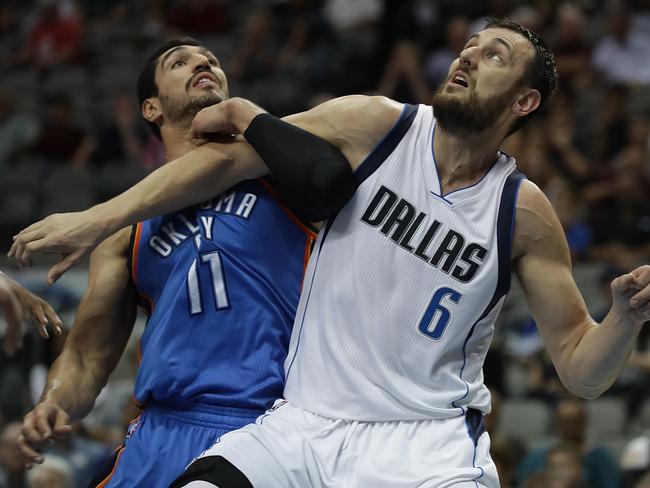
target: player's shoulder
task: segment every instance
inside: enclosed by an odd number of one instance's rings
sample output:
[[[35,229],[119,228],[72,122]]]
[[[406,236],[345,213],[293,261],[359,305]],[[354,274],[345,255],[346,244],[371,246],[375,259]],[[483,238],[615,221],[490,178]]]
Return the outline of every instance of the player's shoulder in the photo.
[[[550,202],[544,193],[535,183],[525,179],[521,184],[517,197],[513,256],[519,256],[533,248],[540,245],[544,246],[554,239],[561,230],[559,220]]]
[[[116,257],[126,257],[129,251],[132,229],[132,227],[125,227],[107,238],[99,244],[92,254],[92,259],[98,259]]]
[[[352,95],[347,95],[330,100],[322,105],[323,110],[331,111],[345,117],[350,124],[357,125],[361,124],[375,127],[384,125],[388,130],[401,115],[404,105],[401,103],[384,96]]]

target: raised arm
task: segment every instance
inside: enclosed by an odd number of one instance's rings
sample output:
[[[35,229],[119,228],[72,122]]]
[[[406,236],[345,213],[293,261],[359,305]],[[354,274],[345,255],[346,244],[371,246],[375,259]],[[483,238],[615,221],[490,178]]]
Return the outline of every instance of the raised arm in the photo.
[[[25,417],[18,444],[27,465],[43,460],[37,449],[47,440],[68,435],[71,429],[70,423],[85,416],[92,408],[96,398],[104,386],[122,354],[132,330],[136,311],[135,292],[127,266],[127,255],[130,230],[124,229],[102,243],[91,255],[88,287],[77,312],[74,324],[61,353],[50,370],[46,386],[39,402]]]
[[[562,227],[552,207],[541,191],[532,182],[524,181],[520,190],[517,204],[514,249],[517,274],[522,285],[532,315],[535,320],[559,376],[565,386],[574,394],[586,398],[595,398],[610,387],[626,363],[643,323],[650,319],[650,266],[643,266],[614,280],[611,285],[613,304],[607,316],[600,325],[591,318],[571,273],[570,255]]]
[[[206,144],[156,170],[129,190],[107,202],[82,212],[67,214],[55,214],[23,230],[16,238],[9,254],[25,266],[30,265],[33,256],[45,252],[59,252],[63,259],[49,271],[48,280],[52,282],[90,251],[103,239],[119,228],[144,219],[171,212],[208,199],[241,181],[266,174],[268,170],[252,147],[243,140],[228,144]],[[294,164],[308,167],[327,168],[333,156],[330,149],[327,158],[322,159],[322,141],[315,141],[314,134],[342,153],[346,160],[343,164],[355,169],[396,121],[401,113],[401,105],[383,97],[350,96],[332,100],[306,112],[289,116],[284,127],[273,126],[275,130],[284,130],[290,134],[281,137],[284,148],[305,147],[310,149],[291,153]],[[250,102],[240,99],[233,99],[203,110],[198,114],[194,128],[198,133],[211,132],[245,133],[252,120],[264,111]],[[339,178],[330,178],[334,192],[342,185]],[[272,154],[277,154],[277,148],[268,145],[264,148]],[[314,194],[322,196],[328,192],[321,187]],[[286,176],[287,172],[274,176],[281,182]],[[305,194],[311,193],[303,187],[297,190]],[[294,127],[305,129],[298,134]],[[319,170],[314,170],[310,175],[319,174]],[[348,172],[345,179],[354,177]]]

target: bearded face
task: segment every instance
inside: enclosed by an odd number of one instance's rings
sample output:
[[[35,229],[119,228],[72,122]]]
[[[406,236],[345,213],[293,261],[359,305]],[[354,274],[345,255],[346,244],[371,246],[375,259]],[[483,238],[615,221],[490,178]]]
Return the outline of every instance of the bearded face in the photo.
[[[225,99],[220,93],[212,91],[196,95],[190,95],[186,93],[182,93],[171,95],[159,95],[160,103],[165,119],[175,124],[191,121],[198,112],[202,109],[219,103]]]
[[[432,101],[435,116],[438,124],[447,132],[458,135],[478,134],[493,126],[511,103],[514,95],[518,87],[516,86],[506,92],[486,98],[480,98],[473,88],[468,96],[460,97],[445,92],[444,83],[436,92]]]

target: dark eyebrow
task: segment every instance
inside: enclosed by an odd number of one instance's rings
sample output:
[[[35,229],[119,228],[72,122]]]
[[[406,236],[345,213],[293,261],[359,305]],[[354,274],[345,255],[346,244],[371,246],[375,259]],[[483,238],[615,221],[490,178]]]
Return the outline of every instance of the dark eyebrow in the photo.
[[[512,47],[502,38],[500,37],[496,37],[492,40],[501,44],[506,48],[511,59],[513,55],[512,51]],[[475,33],[467,40],[466,44],[473,40],[474,39],[478,39],[480,35],[480,33]]]
[[[179,50],[186,49],[186,46],[176,46],[163,55],[163,57],[160,62],[160,66],[164,66],[165,61],[175,52]]]
[[[512,47],[503,39],[499,37],[497,37],[493,40],[503,45],[507,50],[511,59],[512,59],[513,55],[512,51]]]

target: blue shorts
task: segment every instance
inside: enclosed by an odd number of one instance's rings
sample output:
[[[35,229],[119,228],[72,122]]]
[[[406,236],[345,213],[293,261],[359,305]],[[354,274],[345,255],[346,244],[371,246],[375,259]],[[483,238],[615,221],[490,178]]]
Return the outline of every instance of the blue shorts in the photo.
[[[222,434],[239,428],[254,421],[263,411],[221,408],[212,410],[184,405],[174,408],[167,406],[147,404],[141,415],[131,422],[123,445],[114,452],[112,461],[105,471],[97,476],[93,486],[100,488],[131,488],[135,487],[166,488],[182,473],[191,461],[213,445]]]

